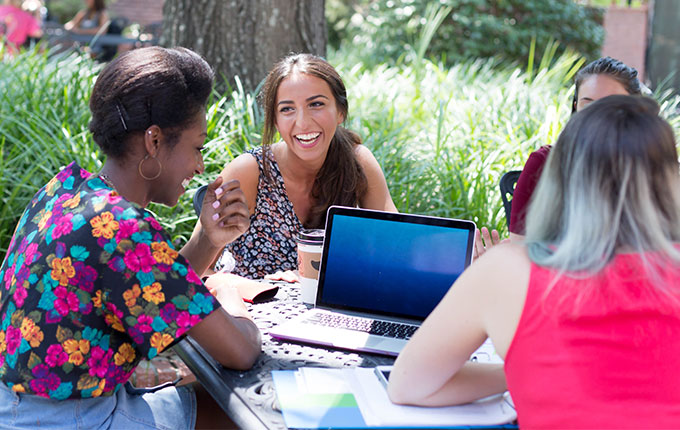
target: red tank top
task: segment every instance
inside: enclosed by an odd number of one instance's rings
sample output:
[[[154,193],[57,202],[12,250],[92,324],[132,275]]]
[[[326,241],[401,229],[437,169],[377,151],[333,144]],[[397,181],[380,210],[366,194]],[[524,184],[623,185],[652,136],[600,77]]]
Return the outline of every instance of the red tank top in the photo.
[[[680,266],[667,264],[661,272],[654,275],[645,274],[640,256],[636,254],[618,255],[598,276],[582,279],[561,276],[548,295],[545,291],[557,272],[532,264],[527,296],[521,318],[505,360],[505,369],[509,390],[515,403],[520,428],[680,428],[680,308],[677,301],[652,289],[651,284],[661,285],[665,282],[673,297],[680,300]],[[586,291],[578,298],[578,291]]]

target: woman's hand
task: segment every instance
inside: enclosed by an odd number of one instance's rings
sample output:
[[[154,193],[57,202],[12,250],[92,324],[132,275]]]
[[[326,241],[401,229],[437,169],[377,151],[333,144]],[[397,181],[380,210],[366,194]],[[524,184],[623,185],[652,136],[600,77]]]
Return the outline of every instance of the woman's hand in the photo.
[[[206,285],[220,303],[222,307],[209,314],[205,319],[189,330],[188,334],[196,340],[208,353],[225,367],[242,370],[246,370],[251,367],[261,353],[261,333],[250,316],[234,282],[240,282],[236,275],[218,273],[209,277],[206,281]],[[254,282],[241,277],[240,280]]]
[[[495,229],[490,232],[486,227],[482,227],[480,232],[480,229],[476,229],[475,234],[475,245],[473,251],[473,261],[480,257],[482,255],[489,249],[497,244],[502,243],[509,241],[509,239],[505,239],[501,240],[499,233]]]
[[[215,273],[207,278],[205,284],[208,289],[217,299],[225,310],[231,315],[251,319],[249,315],[246,307],[237,287],[238,283],[243,282],[255,282],[250,280],[226,273]]]
[[[284,271],[277,271],[276,273],[265,275],[265,279],[273,280],[278,281],[284,281],[290,283],[299,282],[299,277],[295,272],[290,270]]]
[[[200,219],[201,225],[205,234],[213,246],[222,248],[233,241],[245,232],[249,226],[250,220],[246,199],[238,180],[231,180],[222,186],[223,180],[220,176],[214,181],[208,185],[203,202]]]

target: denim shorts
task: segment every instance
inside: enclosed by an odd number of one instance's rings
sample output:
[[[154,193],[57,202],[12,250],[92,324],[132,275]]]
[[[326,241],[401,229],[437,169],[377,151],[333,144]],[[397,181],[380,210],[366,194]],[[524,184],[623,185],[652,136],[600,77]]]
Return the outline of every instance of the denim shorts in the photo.
[[[137,389],[127,382],[114,396],[84,399],[53,400],[34,395],[13,392],[4,383],[0,382],[0,429],[35,429],[39,428],[56,429],[189,429],[195,428],[196,412],[196,400],[194,390],[187,386],[178,387],[170,386],[158,390],[148,389]]]

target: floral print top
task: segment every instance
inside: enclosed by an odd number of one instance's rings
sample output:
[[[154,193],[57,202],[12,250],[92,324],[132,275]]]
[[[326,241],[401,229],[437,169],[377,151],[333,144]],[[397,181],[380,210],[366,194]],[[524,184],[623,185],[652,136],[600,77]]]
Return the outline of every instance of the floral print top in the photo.
[[[297,246],[295,240],[295,236],[302,226],[295,212],[286,192],[283,178],[272,153],[268,151],[267,156],[263,157],[262,147],[247,151],[256,158],[259,169],[259,175],[258,188],[254,213],[251,217],[249,229],[235,241],[228,245],[216,265],[216,270],[220,270],[224,265],[230,252],[236,262],[232,273],[251,279],[259,279],[268,274],[274,273],[280,270],[297,270]],[[272,180],[267,180],[264,175],[263,166],[264,161],[268,163],[268,167]]]
[[[168,236],[151,213],[124,199],[97,177],[72,162],[37,193],[20,219],[0,271],[0,380],[16,392],[33,394],[58,400],[112,395],[126,382],[142,358],[153,358],[219,306],[186,261],[174,248]]]

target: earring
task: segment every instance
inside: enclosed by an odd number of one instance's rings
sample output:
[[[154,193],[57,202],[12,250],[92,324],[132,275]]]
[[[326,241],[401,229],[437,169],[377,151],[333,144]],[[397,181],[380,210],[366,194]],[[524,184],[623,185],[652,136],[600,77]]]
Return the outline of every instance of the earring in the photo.
[[[152,160],[155,160],[158,165],[158,171],[156,175],[152,177],[147,177],[143,172],[143,164],[148,158],[149,160],[149,155],[147,154],[140,162],[138,166],[138,171],[141,177],[146,180],[149,181],[157,179],[161,174],[162,170],[162,166],[161,162],[154,157],[151,157]]]

